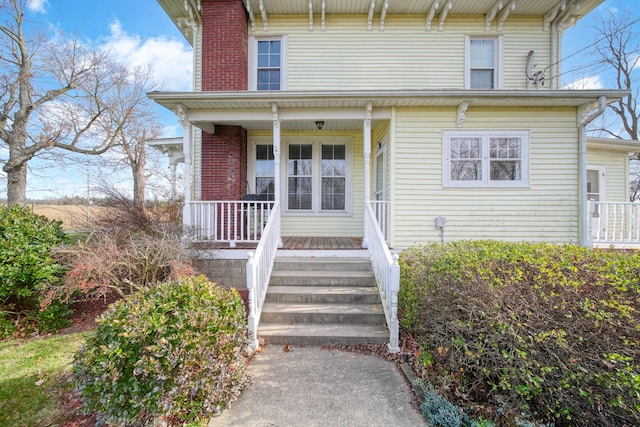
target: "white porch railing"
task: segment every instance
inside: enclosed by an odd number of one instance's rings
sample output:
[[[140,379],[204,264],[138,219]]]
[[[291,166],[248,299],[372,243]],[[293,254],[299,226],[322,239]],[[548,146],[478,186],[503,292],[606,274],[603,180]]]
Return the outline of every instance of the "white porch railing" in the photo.
[[[193,240],[198,241],[235,242],[258,242],[264,232],[266,224],[274,205],[274,201],[190,201],[189,206],[190,217],[188,222],[193,228]]]
[[[374,201],[371,201],[372,208],[379,226],[382,234],[384,237],[386,242],[389,242],[389,221],[388,223],[390,205],[389,201],[378,200]]]
[[[385,314],[390,336],[388,346],[390,353],[396,353],[400,351],[399,344],[399,324],[397,316],[397,308],[400,277],[400,268],[398,264],[398,255],[392,255],[387,245],[385,237],[378,222],[372,203],[365,203],[365,240],[376,279]]]
[[[251,334],[251,346],[254,350],[259,346],[257,331],[261,314],[265,299],[270,277],[272,271],[277,250],[281,243],[281,230],[280,207],[278,202],[271,202],[272,206],[266,225],[262,230],[260,241],[255,251],[249,253],[246,268],[249,312],[248,319],[248,324]]]
[[[593,245],[604,246],[608,245],[627,246],[640,246],[640,203],[624,202],[606,202],[590,201],[591,236]]]

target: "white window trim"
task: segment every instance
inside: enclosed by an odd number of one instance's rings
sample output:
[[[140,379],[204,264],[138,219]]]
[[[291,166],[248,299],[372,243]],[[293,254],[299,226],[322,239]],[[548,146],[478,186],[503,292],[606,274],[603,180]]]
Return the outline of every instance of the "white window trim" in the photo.
[[[503,70],[504,66],[503,61],[503,36],[488,36],[465,36],[465,58],[464,79],[465,89],[471,89],[470,84],[471,77],[470,74],[471,67],[470,42],[472,40],[477,40],[481,39],[494,41],[494,65],[495,69],[494,78],[494,90],[499,89],[503,89]]]
[[[256,145],[266,145],[273,146],[273,141],[271,137],[258,137],[250,139],[247,148],[247,183],[248,185],[247,194],[256,194]]]
[[[606,202],[606,176],[605,167],[603,166],[587,165],[586,171],[593,170],[598,172],[598,177],[599,181],[598,183],[600,191],[598,193],[600,198],[599,202]]]
[[[490,130],[462,131],[443,131],[443,172],[444,170],[443,183],[444,187],[470,188],[479,187],[500,188],[529,187],[530,180],[529,167],[529,156],[530,138],[529,131],[517,130],[498,130],[494,131]],[[489,157],[489,137],[519,137],[522,141],[522,156],[521,173],[522,179],[518,181],[502,181],[498,180],[494,181],[490,180]],[[477,137],[482,139],[481,147],[482,151],[482,163],[483,179],[476,181],[459,181],[451,180],[450,139],[457,137]]]
[[[281,79],[280,84],[280,91],[286,90],[286,84],[287,80],[286,75],[287,53],[288,35],[283,35],[279,36],[258,37],[250,36],[248,39],[248,90],[257,91],[257,50],[258,41],[272,41],[276,40],[281,41],[281,54],[280,75]]]
[[[353,180],[353,146],[351,138],[347,137],[333,137],[311,138],[300,137],[298,138],[283,138],[283,141],[281,153],[282,157],[281,166],[281,194],[283,215],[288,216],[351,216],[352,212],[353,198],[352,194]],[[313,160],[312,191],[313,197],[311,210],[288,210],[288,156],[290,144],[313,144]],[[346,167],[345,176],[345,209],[341,211],[335,210],[321,210],[321,144],[345,144]]]
[[[378,158],[382,158],[382,171],[383,181],[382,196],[381,201],[387,201],[386,168],[387,168],[386,161],[386,138],[383,140],[375,154],[374,169],[374,189],[373,199],[377,200],[378,190],[379,189],[375,188],[377,184],[378,168]]]

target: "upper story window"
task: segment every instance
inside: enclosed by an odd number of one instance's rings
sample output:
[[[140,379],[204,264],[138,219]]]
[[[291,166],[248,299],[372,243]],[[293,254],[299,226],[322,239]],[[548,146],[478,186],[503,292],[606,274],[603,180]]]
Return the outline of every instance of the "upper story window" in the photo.
[[[446,186],[469,187],[508,187],[527,186],[529,182],[528,151],[528,133],[523,131],[452,131],[444,133],[445,171],[444,181]]]
[[[254,90],[275,91],[284,89],[285,84],[286,44],[286,36],[280,37],[259,38],[251,37],[249,41],[249,89]]]
[[[258,54],[257,79],[257,90],[280,90],[281,78],[281,40],[257,40]]]
[[[466,42],[466,55],[465,86],[469,89],[497,89],[501,88],[502,43],[500,37],[467,37]]]

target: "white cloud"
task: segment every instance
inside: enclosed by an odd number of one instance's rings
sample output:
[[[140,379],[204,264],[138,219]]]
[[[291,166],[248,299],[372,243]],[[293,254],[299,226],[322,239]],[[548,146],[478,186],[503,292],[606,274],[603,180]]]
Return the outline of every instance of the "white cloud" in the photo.
[[[118,60],[133,67],[141,66],[151,70],[154,78],[161,86],[163,90],[188,91],[192,89],[192,52],[190,47],[181,41],[163,36],[144,39],[138,35],[126,33],[120,22],[116,20],[111,24],[110,29],[111,34],[105,40],[104,47],[113,53]]]
[[[27,4],[27,8],[32,11],[34,12],[41,13],[46,13],[46,7],[48,4],[48,0],[29,0]]]
[[[603,89],[604,87],[603,83],[599,75],[593,76],[588,76],[574,81],[565,85],[564,89],[582,90],[593,89]]]

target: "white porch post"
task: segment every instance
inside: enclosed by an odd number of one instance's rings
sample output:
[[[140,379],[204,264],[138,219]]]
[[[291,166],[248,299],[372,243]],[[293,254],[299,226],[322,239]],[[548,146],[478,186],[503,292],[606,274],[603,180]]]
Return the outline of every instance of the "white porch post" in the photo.
[[[179,105],[177,109],[177,113],[180,122],[183,127],[183,150],[185,167],[184,176],[184,195],[183,218],[183,226],[186,228],[193,226],[191,212],[192,188],[192,158],[191,154],[192,136],[192,126],[188,118],[188,114],[187,110],[183,105]]]
[[[281,136],[280,121],[278,113],[278,109],[276,104],[272,104],[273,122],[273,144],[274,166],[274,195],[275,201],[279,202],[281,198],[280,177],[280,160]]]
[[[370,180],[370,168],[371,146],[371,128],[372,104],[368,103],[366,107],[363,129],[364,173],[364,195],[365,207],[364,205],[365,212],[370,202],[370,189],[371,185]],[[363,247],[367,247],[367,240],[366,229],[363,235],[363,241],[362,243]]]

